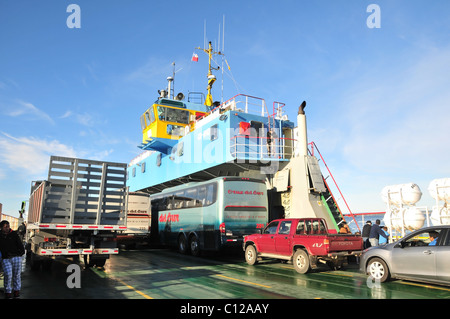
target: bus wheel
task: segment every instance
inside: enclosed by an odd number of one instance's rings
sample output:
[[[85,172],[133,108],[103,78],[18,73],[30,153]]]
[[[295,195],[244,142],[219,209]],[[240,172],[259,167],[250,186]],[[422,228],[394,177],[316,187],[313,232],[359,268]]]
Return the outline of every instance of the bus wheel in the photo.
[[[254,245],[249,245],[246,247],[245,254],[245,259],[248,265],[254,265],[257,261],[257,254],[256,249]]]
[[[200,255],[200,250],[198,237],[196,235],[192,235],[190,238],[190,246],[191,254],[196,257]]]
[[[188,249],[187,248],[187,244],[186,237],[182,234],[180,234],[178,240],[178,251],[182,254],[186,254]]]

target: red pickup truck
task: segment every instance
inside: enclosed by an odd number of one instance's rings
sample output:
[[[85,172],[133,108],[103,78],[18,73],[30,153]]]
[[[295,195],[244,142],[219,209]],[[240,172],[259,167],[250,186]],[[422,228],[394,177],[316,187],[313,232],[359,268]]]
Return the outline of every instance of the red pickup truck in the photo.
[[[352,234],[329,234],[325,220],[320,218],[295,218],[293,219],[280,219],[272,221],[266,226],[261,234],[256,234],[245,236],[243,246],[246,261],[249,265],[253,265],[264,257],[285,260],[292,260],[295,270],[300,273],[307,273],[311,268],[316,268],[318,262],[326,263],[331,267],[335,269],[340,268],[347,260],[347,256],[358,256],[362,253],[363,247],[363,242],[361,236]]]

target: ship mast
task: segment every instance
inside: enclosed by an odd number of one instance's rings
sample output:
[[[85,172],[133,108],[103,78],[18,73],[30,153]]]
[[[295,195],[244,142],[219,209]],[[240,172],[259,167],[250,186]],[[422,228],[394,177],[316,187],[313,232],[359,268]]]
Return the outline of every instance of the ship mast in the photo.
[[[204,104],[207,106],[211,107],[213,104],[213,99],[211,93],[212,86],[216,79],[215,75],[212,74],[212,70],[219,70],[220,67],[214,68],[211,66],[212,56],[215,54],[220,55],[224,55],[220,52],[217,52],[213,51],[212,45],[210,40],[208,47],[208,49],[203,49],[199,47],[195,48],[201,50],[208,54],[209,60],[209,64],[207,77],[208,81],[207,92],[207,96]]]

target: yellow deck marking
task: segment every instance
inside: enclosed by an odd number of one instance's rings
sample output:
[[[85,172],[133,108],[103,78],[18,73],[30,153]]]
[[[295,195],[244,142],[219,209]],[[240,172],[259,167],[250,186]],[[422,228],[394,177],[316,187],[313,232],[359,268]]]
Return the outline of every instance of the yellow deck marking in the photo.
[[[339,276],[350,277],[354,277],[353,275],[347,274],[338,273],[326,272],[318,272],[315,274],[321,274],[330,275]],[[294,267],[284,266],[279,266],[282,268],[294,270]]]
[[[326,272],[321,272],[323,273],[319,273],[322,274],[328,275],[339,276],[350,277],[354,277],[353,275],[347,274],[338,273]]]
[[[448,291],[450,291],[450,289],[448,288],[441,287],[435,286],[433,286],[422,284],[407,282],[398,282],[398,283],[407,285],[411,285],[415,286],[428,288],[433,289]]]
[[[249,282],[247,281],[234,278],[225,276],[223,275],[214,275],[220,277],[221,277],[232,280],[246,283],[253,285],[260,286],[266,288],[272,288],[272,287],[264,285],[251,282]]]
[[[115,278],[118,281],[124,285],[128,288],[133,290],[142,296],[147,299],[155,299],[138,290],[134,288],[134,287],[127,284],[123,281],[119,279]]]
[[[294,270],[294,269],[293,265],[292,267],[286,266],[281,266],[279,267],[284,268]]]

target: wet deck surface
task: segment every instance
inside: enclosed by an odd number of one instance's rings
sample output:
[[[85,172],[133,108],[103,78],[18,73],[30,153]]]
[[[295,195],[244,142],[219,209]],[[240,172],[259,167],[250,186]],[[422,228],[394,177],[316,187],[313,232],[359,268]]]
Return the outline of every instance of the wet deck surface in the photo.
[[[68,288],[67,281],[72,272],[66,272],[70,260],[55,261],[50,270],[31,271],[28,266],[22,277],[22,299],[219,299],[223,300],[234,299],[287,299],[291,298],[316,299],[450,299],[450,287],[430,285],[398,280],[376,286],[367,281],[367,277],[358,272],[357,265],[352,264],[344,270],[332,271],[325,267],[304,275],[297,273],[290,264],[273,261],[260,263],[254,266],[247,265],[243,259],[243,254],[237,253],[218,256],[195,257],[182,255],[169,249],[156,249],[142,248],[135,250],[122,250],[119,255],[112,256],[103,269],[91,268],[81,270],[81,288]],[[0,278],[0,285],[3,289],[3,283]]]

